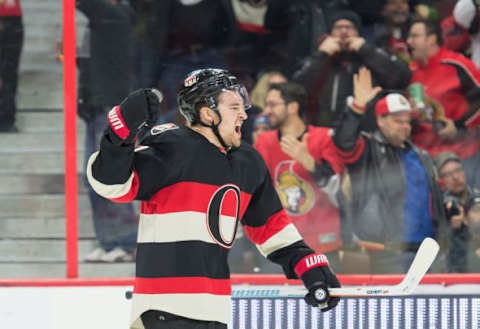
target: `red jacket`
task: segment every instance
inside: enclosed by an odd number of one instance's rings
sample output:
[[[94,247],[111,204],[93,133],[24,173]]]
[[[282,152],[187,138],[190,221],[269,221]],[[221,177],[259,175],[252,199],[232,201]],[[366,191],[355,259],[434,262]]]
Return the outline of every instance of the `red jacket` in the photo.
[[[0,1],[0,17],[18,16],[22,16],[22,10],[20,2],[20,0],[4,0],[2,1],[4,2]]]
[[[433,156],[447,150],[456,152],[463,159],[467,158],[480,151],[480,140],[475,131],[476,122],[475,118],[480,115],[479,107],[480,103],[480,72],[476,67],[473,62],[462,55],[448,50],[442,47],[436,54],[428,59],[426,64],[413,61],[409,65],[413,73],[411,83],[418,82],[423,85],[428,96],[440,102],[444,108],[446,117],[454,121],[460,135],[453,141],[442,140],[429,124],[421,124],[413,126],[412,141],[418,146],[426,150]]]
[[[264,159],[281,200],[283,206],[307,244],[317,252],[322,253],[334,251],[342,245],[340,230],[340,221],[338,208],[324,191],[318,187],[310,173],[301,165],[282,151],[280,146],[278,132],[276,130],[263,133],[258,137],[255,147]],[[317,163],[328,162],[336,173],[340,174],[343,170],[343,165],[338,157],[330,135],[330,128],[308,126],[307,148]]]

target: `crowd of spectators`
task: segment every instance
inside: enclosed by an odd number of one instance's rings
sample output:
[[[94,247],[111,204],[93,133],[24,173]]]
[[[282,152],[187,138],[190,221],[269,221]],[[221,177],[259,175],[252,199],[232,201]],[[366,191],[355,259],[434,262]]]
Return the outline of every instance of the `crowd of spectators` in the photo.
[[[134,80],[133,62],[134,58],[134,31],[135,13],[129,5],[117,0],[102,1],[76,0],[77,9],[85,15],[89,23],[89,28],[85,30],[77,60],[79,76],[79,98],[78,114],[86,123],[85,157],[84,162],[86,167],[89,156],[99,148],[107,121],[107,113],[114,106],[127,94],[131,91]],[[92,262],[108,262],[133,261],[136,244],[138,219],[132,203],[114,203],[98,195],[89,184],[85,182],[91,207],[93,224],[98,245],[86,256],[85,261]]]
[[[283,205],[309,244],[318,251],[328,253],[338,272],[354,270],[376,273],[404,272],[424,237],[432,237],[441,243],[442,253],[432,270],[442,272],[480,271],[480,8],[475,0],[441,1],[383,0],[371,1],[327,0],[77,0],[77,9],[88,18],[88,27],[78,51],[79,89],[79,114],[87,124],[87,158],[98,146],[107,111],[135,89],[152,87],[161,90],[164,100],[160,122],[184,123],[177,110],[177,82],[189,71],[205,67],[225,68],[240,78],[249,89],[253,107],[242,129],[243,142],[253,144],[265,159]],[[136,218],[132,206],[112,204],[89,191],[99,248],[89,254],[89,261],[129,261],[133,259]],[[23,35],[19,0],[0,0],[0,103],[0,131],[14,132],[16,79]],[[245,248],[240,231],[238,249],[231,258],[233,271],[276,272]],[[9,3],[17,5],[17,11],[6,10]]]
[[[362,271],[374,273],[396,273],[406,271],[424,237],[433,237],[442,244],[442,253],[431,270],[441,272],[462,272],[480,270],[479,239],[480,129],[480,72],[477,59],[479,10],[475,1],[419,1],[397,0],[366,1],[194,0],[93,0],[77,1],[78,9],[83,11],[89,20],[90,61],[99,65],[86,70],[79,59],[79,70],[90,74],[91,83],[79,84],[91,100],[85,108],[93,112],[85,119],[89,126],[95,126],[95,117],[105,117],[105,111],[133,89],[154,87],[162,91],[164,99],[160,123],[173,121],[180,124],[184,123],[176,110],[176,84],[187,71],[207,67],[226,68],[239,77],[250,91],[253,106],[242,129],[244,142],[254,145],[266,161],[283,205],[308,243],[318,251],[327,253],[337,272]],[[246,238],[239,232],[237,251],[232,252],[232,271],[275,272],[280,269],[268,266],[241,241]],[[85,3],[99,6],[89,16]],[[132,210],[126,209],[112,215],[121,218]],[[129,6],[136,20],[125,13]],[[92,128],[91,139],[100,132]],[[101,242],[103,235],[99,229],[97,235]],[[122,86],[118,96],[112,94]],[[106,222],[97,218],[94,223]]]

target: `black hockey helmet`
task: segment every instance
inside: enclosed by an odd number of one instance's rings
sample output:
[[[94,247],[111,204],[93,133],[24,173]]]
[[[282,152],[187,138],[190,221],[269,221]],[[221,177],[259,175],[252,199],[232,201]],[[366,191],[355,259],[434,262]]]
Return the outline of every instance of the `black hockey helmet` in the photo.
[[[251,106],[248,98],[248,94],[245,87],[239,82],[237,78],[227,71],[222,69],[207,68],[193,71],[186,76],[178,91],[177,100],[181,114],[192,124],[196,123],[199,119],[199,111],[202,105],[218,111],[217,107],[218,95],[224,91],[235,91],[242,97],[246,110]]]

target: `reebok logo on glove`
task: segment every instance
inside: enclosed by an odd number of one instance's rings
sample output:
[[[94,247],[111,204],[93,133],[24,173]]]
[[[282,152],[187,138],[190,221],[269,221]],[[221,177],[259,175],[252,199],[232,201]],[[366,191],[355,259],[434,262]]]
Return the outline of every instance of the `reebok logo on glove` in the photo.
[[[115,134],[123,140],[124,140],[129,136],[130,132],[123,119],[119,106],[115,106],[109,111],[108,116],[108,121],[111,128]]]
[[[299,261],[295,267],[295,273],[300,277],[307,271],[317,267],[324,266],[328,266],[328,261],[327,257],[323,254],[311,254],[307,256],[306,256]]]

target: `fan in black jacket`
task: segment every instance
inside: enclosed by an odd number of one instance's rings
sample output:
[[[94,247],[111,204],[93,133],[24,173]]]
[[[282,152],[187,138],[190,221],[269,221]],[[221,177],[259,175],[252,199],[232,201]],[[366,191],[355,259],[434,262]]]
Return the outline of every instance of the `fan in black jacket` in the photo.
[[[307,117],[308,123],[315,125],[335,127],[339,124],[342,113],[346,107],[346,100],[353,92],[352,76],[363,66],[367,67],[371,72],[375,83],[385,89],[395,89],[402,90],[406,88],[410,80],[411,73],[406,63],[389,54],[383,50],[368,43],[359,35],[360,19],[353,11],[340,11],[330,16],[329,27],[329,32],[322,40],[313,54],[305,59],[301,68],[293,74],[293,80],[303,84],[308,91],[310,96]],[[362,128],[372,132],[375,128],[375,117],[368,113],[362,123]]]
[[[374,271],[378,273],[402,273],[407,270],[421,242],[427,237],[440,239],[445,230],[446,222],[441,193],[437,184],[433,161],[426,152],[416,147],[409,140],[411,129],[411,107],[408,101],[403,95],[396,93],[388,93],[376,103],[374,111],[379,128],[372,133],[361,133],[360,123],[368,102],[380,91],[380,87],[372,88],[370,71],[363,67],[354,78],[354,98],[346,110],[342,118],[342,124],[337,127],[333,140],[347,165],[351,181],[351,200],[349,208],[353,231],[360,240],[382,244],[385,250],[372,252],[371,262]]]

